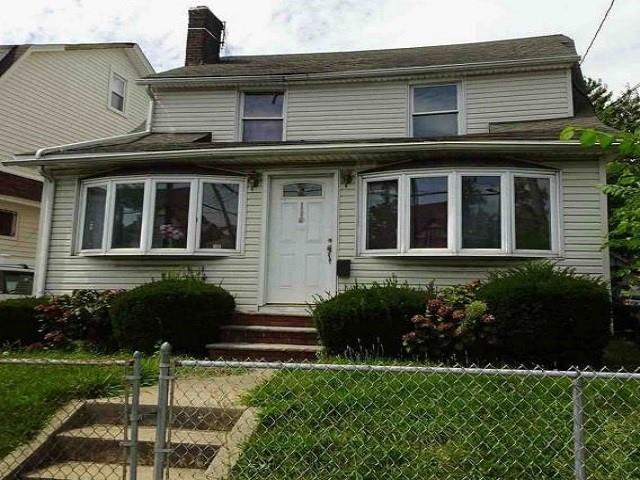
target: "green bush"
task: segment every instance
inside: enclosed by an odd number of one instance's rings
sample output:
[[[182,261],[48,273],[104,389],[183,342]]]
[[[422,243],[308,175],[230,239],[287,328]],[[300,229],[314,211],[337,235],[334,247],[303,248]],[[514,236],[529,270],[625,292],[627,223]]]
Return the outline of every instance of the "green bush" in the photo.
[[[395,280],[389,280],[381,284],[375,283],[369,286],[357,285],[348,287],[342,292],[333,297],[319,298],[312,308],[312,312],[322,343],[328,353],[341,355],[350,353],[379,354],[385,356],[396,356],[402,352],[402,337],[412,329],[411,318],[415,315],[423,312],[425,307],[425,292],[405,285],[398,285]]]
[[[108,290],[100,291],[92,289],[80,289],[68,294],[53,296],[48,303],[36,307],[39,328],[42,339],[49,348],[72,348],[77,346],[104,351],[114,350],[115,346],[109,315],[109,309],[114,299],[124,291],[120,290]]]
[[[35,343],[41,340],[41,336],[39,332],[39,326],[36,316],[35,307],[47,303],[47,298],[24,297],[26,298],[20,298],[10,299],[0,302],[0,344],[10,343],[25,346]]]
[[[140,286],[122,294],[114,302],[111,309],[111,316],[114,333],[120,347],[126,349],[153,352],[162,341],[170,341],[174,351],[196,355],[204,354],[206,344],[216,340],[219,326],[229,321],[236,304],[232,296],[222,288],[194,278],[168,278]]]
[[[609,339],[610,311],[610,299],[608,289],[604,283],[589,277],[576,274],[572,269],[555,267],[551,262],[534,262],[492,274],[477,292],[478,298],[484,300],[497,320],[500,356],[504,361],[542,365],[550,367],[562,367],[586,365],[599,366],[602,362],[603,351]]]

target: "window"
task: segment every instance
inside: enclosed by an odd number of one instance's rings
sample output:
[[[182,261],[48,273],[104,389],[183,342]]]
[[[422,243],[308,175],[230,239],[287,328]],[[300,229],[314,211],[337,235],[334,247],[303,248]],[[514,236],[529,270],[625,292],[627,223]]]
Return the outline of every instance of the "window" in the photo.
[[[17,212],[10,211],[6,210],[0,210],[0,236],[15,237],[17,233]]]
[[[415,171],[363,176],[361,193],[360,253],[375,255],[504,255],[543,256],[558,253],[557,174],[550,172],[515,170],[483,171],[479,169],[447,171],[435,169],[425,172]]]
[[[366,213],[367,219],[366,242],[367,250],[396,249],[398,245],[397,230],[398,232],[398,180],[394,179],[390,180],[372,181],[367,183],[367,196]]]
[[[283,115],[284,93],[280,92],[260,93],[253,93],[245,92],[243,96],[242,116],[241,121],[242,137],[242,141],[248,142],[283,141]]]
[[[296,183],[292,184],[288,184],[283,187],[283,197],[299,197],[322,196],[323,194],[323,189],[322,184],[310,183]]]
[[[110,87],[109,106],[113,109],[120,112],[124,112],[125,108],[126,84],[126,80],[120,76],[112,72]]]
[[[412,88],[411,98],[412,132],[413,137],[436,137],[456,135],[459,133],[458,87],[455,83],[450,85],[416,86]]]
[[[87,181],[82,186],[82,197],[78,244],[80,254],[114,254],[118,255],[139,254],[190,254],[194,253],[219,254],[238,252],[240,248],[240,233],[244,186],[244,180],[225,178],[174,176],[154,176],[150,177],[120,178]]]

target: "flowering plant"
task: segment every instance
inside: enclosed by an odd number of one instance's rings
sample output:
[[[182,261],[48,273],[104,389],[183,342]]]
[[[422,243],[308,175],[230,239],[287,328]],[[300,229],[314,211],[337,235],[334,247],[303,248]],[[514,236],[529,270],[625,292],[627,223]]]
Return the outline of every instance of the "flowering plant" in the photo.
[[[112,335],[109,314],[109,308],[113,299],[123,291],[121,290],[108,290],[104,291],[90,290],[76,290],[70,295],[66,294],[52,297],[49,302],[35,307],[37,319],[39,323],[39,330],[42,335],[45,345],[52,348],[67,348],[79,343],[85,343],[94,348],[109,348],[112,341]]]
[[[160,235],[164,238],[168,240],[181,240],[185,236],[183,231],[178,227],[171,224],[162,224],[159,228]]]
[[[415,315],[412,319],[414,329],[403,337],[403,344],[407,352],[413,354],[422,354],[433,359],[446,360],[459,355],[465,355],[475,357],[484,354],[489,347],[497,344],[497,329],[495,317],[489,312],[486,303],[476,299],[476,293],[480,285],[479,281],[465,285],[460,285],[446,288],[437,293],[432,286],[428,294],[425,314]]]

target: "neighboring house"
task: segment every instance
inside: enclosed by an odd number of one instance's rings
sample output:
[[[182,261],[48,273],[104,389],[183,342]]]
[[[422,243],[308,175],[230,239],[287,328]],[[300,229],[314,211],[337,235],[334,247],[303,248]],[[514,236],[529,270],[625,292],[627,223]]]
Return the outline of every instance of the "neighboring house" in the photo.
[[[126,133],[140,127],[148,116],[150,99],[145,87],[134,83],[134,79],[153,73],[153,69],[137,45],[132,43],[102,43],[71,45],[0,45],[0,162],[10,159],[13,154],[43,147]],[[39,173],[19,168],[0,167],[0,295],[31,293],[38,235],[42,178]]]
[[[381,281],[392,276],[415,285],[460,283],[483,277],[491,270],[532,258],[551,258],[584,274],[608,279],[608,253],[600,248],[607,227],[605,198],[596,186],[606,180],[601,150],[582,148],[577,141],[559,141],[559,131],[570,124],[601,127],[587,99],[573,40],[562,35],[455,45],[371,51],[281,55],[219,57],[224,24],[205,7],[191,8],[185,67],[144,77],[137,84],[151,87],[155,102],[149,130],[117,139],[16,156],[10,165],[37,166],[46,171],[44,232],[37,292],[63,293],[78,288],[129,288],[159,277],[162,272],[179,267],[203,267],[209,281],[220,284],[234,295],[241,311],[291,311],[325,292],[333,292],[350,283]]]

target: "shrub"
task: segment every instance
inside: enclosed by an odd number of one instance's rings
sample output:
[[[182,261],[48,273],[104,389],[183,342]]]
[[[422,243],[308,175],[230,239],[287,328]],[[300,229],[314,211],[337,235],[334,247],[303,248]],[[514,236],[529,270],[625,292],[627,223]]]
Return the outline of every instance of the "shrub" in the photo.
[[[41,336],[46,345],[53,348],[68,348],[78,344],[83,344],[93,349],[106,350],[113,349],[115,345],[109,315],[109,309],[112,302],[123,291],[117,290],[109,290],[101,291],[89,289],[76,290],[71,294],[66,294],[52,297],[48,303],[41,305],[36,308]]]
[[[44,298],[27,297],[21,298],[10,299],[0,302],[0,344],[10,343],[25,346],[38,342],[41,338],[35,308],[46,303],[48,299]]]
[[[602,361],[603,350],[609,339],[610,311],[610,299],[608,290],[604,282],[576,274],[573,269],[555,267],[551,262],[534,262],[492,274],[478,291],[478,297],[486,302],[491,312],[496,316],[500,341],[500,354],[504,361],[538,364],[551,367],[567,367],[573,365],[586,365],[599,366]]]
[[[398,285],[397,280],[388,280],[381,284],[375,282],[371,286],[356,285],[348,287],[342,292],[332,297],[318,299],[312,308],[312,312],[321,340],[329,354],[346,354],[350,352],[377,353],[387,356],[398,355],[402,350],[402,336],[411,329],[411,318],[424,310],[425,292],[405,285]]]
[[[124,293],[116,299],[112,307],[111,315],[114,332],[119,345],[122,348],[153,352],[162,341],[169,341],[175,351],[197,355],[204,353],[206,343],[216,340],[219,325],[229,321],[236,304],[232,296],[222,288],[194,278],[168,278],[140,286]]]
[[[414,329],[403,337],[403,345],[409,354],[421,354],[430,359],[443,361],[450,360],[462,361],[470,359],[477,362],[492,360],[495,354],[495,346],[498,342],[495,317],[489,312],[486,303],[476,299],[476,292],[480,285],[479,281],[470,284],[448,287],[437,293],[432,287],[428,294],[426,313],[417,315],[412,318]]]

